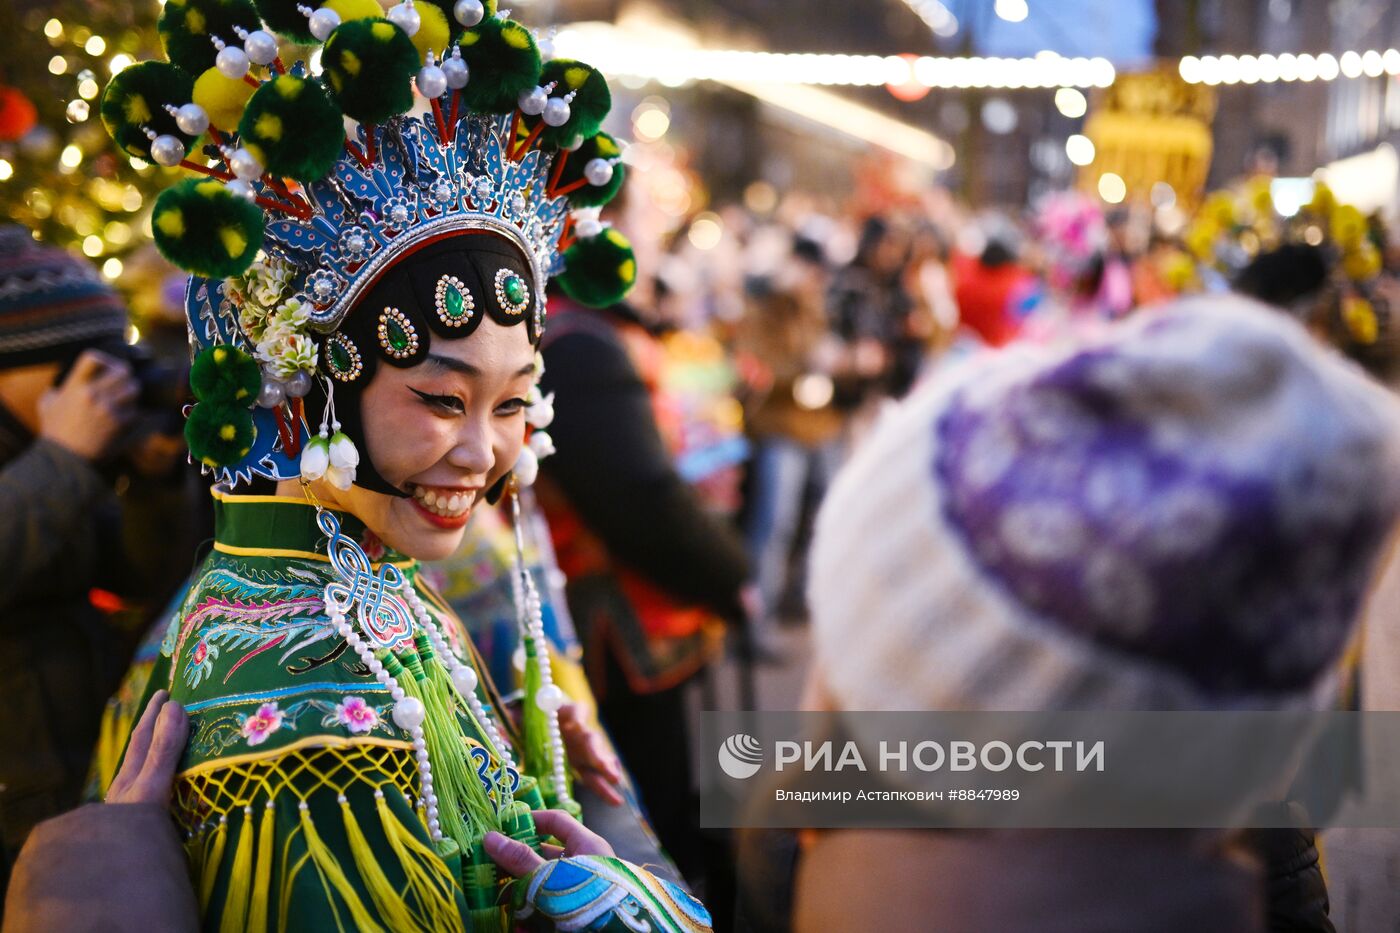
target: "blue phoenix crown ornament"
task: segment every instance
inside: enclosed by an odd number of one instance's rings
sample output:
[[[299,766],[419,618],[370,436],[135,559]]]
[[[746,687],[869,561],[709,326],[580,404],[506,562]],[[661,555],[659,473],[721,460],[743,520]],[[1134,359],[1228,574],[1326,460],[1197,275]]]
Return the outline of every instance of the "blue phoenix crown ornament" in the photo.
[[[349,157],[338,162],[332,175],[305,188],[313,215],[306,219],[282,218],[267,224],[265,249],[301,272],[300,298],[310,306],[310,322],[317,331],[332,332],[375,278],[400,251],[449,232],[490,229],[519,244],[530,263],[537,290],[536,313],[542,315],[545,282],[563,267],[556,249],[570,212],[567,196],[547,196],[551,158],[534,149],[515,162],[506,155],[512,118],[472,115],[460,119],[447,146],[439,141],[431,116],[397,118],[386,126],[371,128],[381,159],[368,169]]]

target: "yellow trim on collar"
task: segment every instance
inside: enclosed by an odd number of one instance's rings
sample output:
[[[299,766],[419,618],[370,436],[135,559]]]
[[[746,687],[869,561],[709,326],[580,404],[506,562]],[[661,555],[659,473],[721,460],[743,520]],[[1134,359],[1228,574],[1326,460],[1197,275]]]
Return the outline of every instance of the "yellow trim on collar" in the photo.
[[[213,545],[214,550],[236,556],[293,558],[314,560],[330,564],[330,558],[326,555],[317,552],[291,549],[246,547],[222,543],[216,540]],[[376,569],[388,562],[403,571],[417,565],[415,560],[389,562],[371,561],[371,568]]]

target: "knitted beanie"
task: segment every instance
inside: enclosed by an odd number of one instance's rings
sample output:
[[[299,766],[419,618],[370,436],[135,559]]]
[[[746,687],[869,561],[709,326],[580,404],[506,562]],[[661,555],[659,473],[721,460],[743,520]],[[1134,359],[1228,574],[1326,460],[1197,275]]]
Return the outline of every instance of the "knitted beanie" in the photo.
[[[128,322],[125,307],[117,293],[106,284],[91,264],[62,249],[36,242],[28,229],[17,225],[0,226],[0,370],[71,358],[83,349],[122,339]]]
[[[1092,343],[1055,351],[1018,348],[968,362],[922,389],[884,419],[832,487],[819,516],[811,559],[809,598],[824,685],[841,708],[852,710],[1123,710],[1319,708],[1329,705],[1362,598],[1400,506],[1400,403],[1291,321],[1243,298],[1219,296],[1186,301],[1109,329]]]

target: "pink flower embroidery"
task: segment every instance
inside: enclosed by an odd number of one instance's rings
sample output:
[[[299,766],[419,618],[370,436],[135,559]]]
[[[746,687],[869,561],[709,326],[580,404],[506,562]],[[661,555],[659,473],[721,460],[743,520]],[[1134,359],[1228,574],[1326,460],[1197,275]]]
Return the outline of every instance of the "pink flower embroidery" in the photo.
[[[336,719],[352,733],[367,733],[380,723],[378,713],[359,696],[347,696],[342,702],[336,705]]]
[[[242,734],[250,746],[255,746],[263,743],[274,732],[281,728],[283,721],[283,714],[275,702],[261,705],[256,712],[245,719],[242,725]]]
[[[192,663],[197,666],[203,663],[208,653],[207,645],[204,641],[200,641],[196,646],[193,653]]]

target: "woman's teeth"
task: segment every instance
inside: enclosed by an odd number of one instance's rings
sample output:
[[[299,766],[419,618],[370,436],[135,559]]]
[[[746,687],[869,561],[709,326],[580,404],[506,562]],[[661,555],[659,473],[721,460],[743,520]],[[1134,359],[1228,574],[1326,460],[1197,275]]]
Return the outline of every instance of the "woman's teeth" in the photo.
[[[449,518],[459,517],[469,511],[474,499],[474,492],[463,493],[414,487],[413,497],[419,504],[432,513]]]

